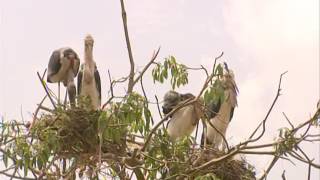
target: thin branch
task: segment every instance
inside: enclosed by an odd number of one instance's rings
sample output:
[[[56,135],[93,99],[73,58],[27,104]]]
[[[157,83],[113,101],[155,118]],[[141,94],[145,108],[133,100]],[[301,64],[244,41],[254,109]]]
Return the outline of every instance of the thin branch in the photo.
[[[261,180],[265,179],[268,174],[274,165],[275,165],[279,158],[279,156],[274,156],[274,157],[267,169],[264,173],[259,179],[260,180]]]
[[[207,121],[212,128],[221,136],[228,150],[229,153],[230,149],[230,148],[228,143],[225,137],[222,132],[221,132],[212,124],[210,120],[207,120]]]
[[[38,77],[44,89],[47,94],[47,95],[49,98],[55,110],[57,108],[56,105],[51,96],[50,93],[49,93],[44,81],[43,80],[40,75],[38,71],[37,73]]]
[[[283,111],[282,113],[287,121],[291,127],[293,130],[294,128],[294,126],[291,122],[287,116]]]
[[[133,86],[138,82],[138,81],[144,74],[148,68],[149,68],[152,63],[153,65],[153,63],[157,57],[159,53],[160,49],[160,46],[156,52],[154,50],[151,60],[149,62],[144,68],[135,80],[134,79]]]
[[[288,72],[287,71],[283,73],[280,76],[279,84],[278,85],[278,89],[276,95],[276,96],[264,119],[258,126],[250,136],[248,141],[245,142],[240,145],[245,145],[249,143],[254,142],[260,139],[264,134],[266,126],[266,122],[270,114],[273,109],[274,106],[277,101],[279,96],[280,96],[281,88],[281,83],[283,75],[284,75]],[[262,132],[260,134],[257,138],[252,139],[255,134],[261,126],[262,125],[263,127]]]
[[[127,47],[130,63],[129,84],[128,82],[128,85],[127,94],[129,94],[133,91],[134,81],[134,66],[135,66],[132,52],[131,47],[129,35],[128,30],[127,21],[127,17],[124,2],[123,0],[120,0],[121,5],[121,9],[123,25],[124,30],[125,34],[126,41]]]
[[[148,100],[143,84],[143,79],[141,75],[140,79],[140,83],[144,96],[145,100],[144,104],[147,109],[149,109],[148,104]],[[151,115],[150,119],[151,117],[151,121],[152,125],[154,124],[154,120],[152,114]]]
[[[113,83],[111,79],[111,75],[109,70],[108,69],[108,74],[110,86],[110,90],[111,96],[106,102],[106,103],[103,104],[102,109],[104,109],[105,108],[107,104],[109,104],[114,97],[113,88]]]

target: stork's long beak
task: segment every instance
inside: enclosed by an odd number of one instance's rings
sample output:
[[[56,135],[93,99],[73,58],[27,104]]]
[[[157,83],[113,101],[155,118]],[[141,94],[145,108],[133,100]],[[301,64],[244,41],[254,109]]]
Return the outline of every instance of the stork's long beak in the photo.
[[[229,69],[227,64],[228,63],[224,62],[224,65],[227,72],[229,73]]]
[[[73,82],[69,82],[69,85],[68,83],[67,87],[69,98],[69,102],[70,100],[71,107],[75,107],[75,102],[76,92],[76,88],[74,83]]]

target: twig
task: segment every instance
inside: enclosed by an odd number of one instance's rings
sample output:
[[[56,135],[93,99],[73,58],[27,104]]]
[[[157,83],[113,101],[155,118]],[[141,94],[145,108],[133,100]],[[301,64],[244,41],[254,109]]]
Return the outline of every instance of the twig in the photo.
[[[110,86],[110,89],[111,97],[106,101],[107,102],[103,104],[102,109],[104,109],[105,108],[107,104],[109,104],[114,97],[113,88],[113,83],[111,79],[110,71],[108,69],[108,74]]]
[[[285,170],[284,170],[281,177],[282,177],[282,180],[286,180],[285,174]]]
[[[291,127],[293,130],[294,128],[294,127],[290,120],[289,119],[283,111],[282,113],[287,121]]]
[[[277,100],[280,95],[281,87],[281,83],[283,75],[284,75],[288,72],[287,71],[283,73],[280,76],[279,84],[278,85],[278,89],[276,95],[276,96],[264,119],[263,120],[254,131],[251,135],[250,134],[249,140],[244,143],[241,144],[241,145],[245,144],[245,145],[249,143],[254,142],[260,139],[263,135],[265,131],[265,128],[266,122],[274,106],[277,101]],[[255,134],[261,126],[262,125],[263,127],[262,132],[260,134],[257,138],[252,139]]]
[[[124,2],[123,0],[120,0],[121,6],[122,18],[126,41],[127,47],[130,63],[129,84],[128,82],[128,85],[127,94],[130,94],[132,92],[134,84],[134,61],[131,48],[130,40],[128,31],[127,22],[127,17]]]
[[[45,95],[45,96],[41,101],[36,110],[33,116],[33,119],[31,124],[30,129],[32,128],[37,118],[37,115],[39,111],[40,110],[43,103],[47,97],[47,95]]]
[[[210,120],[207,120],[207,121],[212,128],[214,128],[214,130],[218,132],[218,134],[222,137],[225,144],[228,150],[229,153],[230,149],[230,148],[228,143],[224,135],[222,134],[224,133],[222,133],[212,124]]]
[[[259,179],[260,180],[261,180],[265,179],[268,174],[277,161],[278,161],[279,157],[280,156],[274,156],[274,157],[267,169],[264,173]]]
[[[49,98],[55,110],[57,108],[54,101],[53,100],[47,89],[45,84],[38,71],[37,73],[38,77],[44,89],[47,94],[47,95]]]
[[[140,79],[140,83],[144,96],[145,100],[144,103],[145,107],[149,110],[148,104],[148,100],[143,84],[143,79],[141,75]],[[151,115],[150,119],[151,117],[151,121],[152,125],[154,124],[154,120],[152,114]]]
[[[160,46],[156,52],[154,50],[151,60],[149,62],[144,68],[135,80],[134,79],[133,86],[134,86],[143,75],[150,66],[154,62],[158,55],[160,50]]]

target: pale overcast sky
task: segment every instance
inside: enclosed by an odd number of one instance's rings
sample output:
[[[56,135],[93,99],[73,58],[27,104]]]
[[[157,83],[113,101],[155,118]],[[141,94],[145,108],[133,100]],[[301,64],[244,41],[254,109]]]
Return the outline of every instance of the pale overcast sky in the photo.
[[[223,61],[227,61],[229,65],[234,71],[240,92],[238,101],[238,107],[228,130],[228,138],[234,144],[245,139],[248,135],[264,117],[276,93],[279,75],[288,70],[282,85],[282,94],[267,124],[266,138],[262,141],[272,141],[279,128],[287,125],[281,113],[285,112],[296,125],[307,119],[315,110],[319,95],[319,0],[272,0],[264,1],[242,0],[207,0],[203,1],[189,0],[127,0],[126,5],[130,35],[137,69],[141,69],[149,60],[154,49],[161,45],[158,61],[169,55],[174,55],[181,62],[187,65],[196,67],[202,64],[209,68],[213,62],[213,58],[224,51]],[[129,64],[122,24],[119,0],[57,0],[53,1],[37,0],[0,0],[0,115],[8,119],[21,119],[20,112],[21,106],[25,121],[29,120],[36,106],[45,94],[37,78],[36,72],[45,70],[52,51],[58,47],[69,46],[73,48],[83,57],[83,39],[88,32],[95,38],[94,56],[102,77],[103,99],[105,101],[109,86],[106,71],[110,68],[113,78],[127,76]],[[280,161],[272,171],[268,179],[280,179],[282,171],[286,169],[287,179],[307,179],[307,166],[298,163],[294,166],[288,162]],[[201,73],[190,72],[190,84],[178,91],[197,93],[202,86],[204,78]],[[150,78],[145,77],[145,86],[152,101],[155,93],[160,97],[169,89],[168,83],[155,88]],[[259,174],[267,167],[270,157],[247,157],[256,167]],[[315,163],[319,163],[319,144],[306,144],[306,151],[315,158]],[[313,169],[312,180],[320,179],[320,171]],[[118,94],[123,93],[125,86],[121,86],[116,89]],[[53,90],[57,86],[52,85]]]

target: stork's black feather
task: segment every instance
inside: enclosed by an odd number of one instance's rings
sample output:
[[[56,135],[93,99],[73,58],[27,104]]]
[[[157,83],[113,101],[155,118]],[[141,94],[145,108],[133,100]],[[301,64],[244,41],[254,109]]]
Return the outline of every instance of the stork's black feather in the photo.
[[[207,114],[209,118],[210,119],[215,117],[219,111],[221,106],[221,100],[219,97],[218,102],[212,102],[208,104],[208,107]]]
[[[77,81],[77,86],[78,90],[77,88],[78,97],[81,93],[82,81],[83,73],[83,69],[81,66],[81,69],[78,74]]]
[[[100,75],[98,70],[97,67],[95,67],[94,76],[96,84],[97,89],[99,94],[99,98],[101,102],[101,84]]]
[[[52,53],[52,54],[49,61],[48,70],[47,82],[51,83],[50,77],[55,74],[58,73],[59,69],[61,68],[60,59],[60,51],[56,50]]]
[[[229,122],[231,122],[232,118],[233,118],[234,110],[236,108],[232,107],[231,110],[230,114],[230,118]]]

